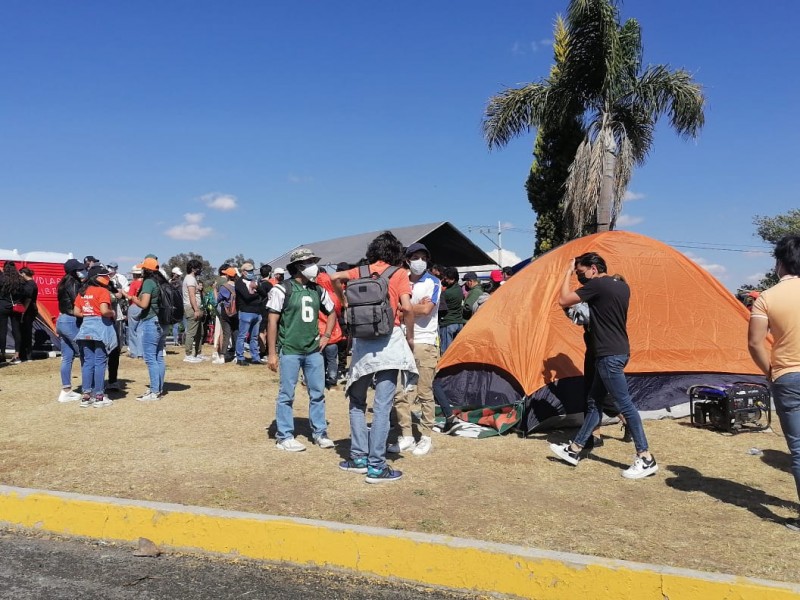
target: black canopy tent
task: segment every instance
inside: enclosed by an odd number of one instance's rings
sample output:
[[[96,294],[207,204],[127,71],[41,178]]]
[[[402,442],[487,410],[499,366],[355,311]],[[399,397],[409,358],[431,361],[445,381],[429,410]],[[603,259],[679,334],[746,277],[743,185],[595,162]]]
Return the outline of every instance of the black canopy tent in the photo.
[[[496,263],[489,256],[449,222],[434,223],[388,229],[406,246],[418,241],[423,243],[431,253],[433,262],[448,266],[460,267],[471,265]],[[333,266],[341,262],[355,264],[365,257],[367,245],[385,229],[327,240],[300,244],[268,262],[273,267],[285,267],[292,252],[299,247],[310,247],[321,259],[319,264]]]

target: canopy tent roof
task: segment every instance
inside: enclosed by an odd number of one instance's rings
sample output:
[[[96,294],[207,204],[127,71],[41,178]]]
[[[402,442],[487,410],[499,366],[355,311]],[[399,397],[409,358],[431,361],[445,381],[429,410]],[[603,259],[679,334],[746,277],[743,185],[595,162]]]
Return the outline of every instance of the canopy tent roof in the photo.
[[[406,246],[418,241],[424,244],[431,253],[433,261],[442,265],[459,267],[468,265],[494,263],[491,258],[448,221],[388,229]],[[355,264],[364,258],[368,244],[384,230],[380,230],[321,241],[302,243],[268,262],[274,267],[285,267],[293,250],[302,247],[309,247],[321,258],[320,265],[335,265],[341,262]]]

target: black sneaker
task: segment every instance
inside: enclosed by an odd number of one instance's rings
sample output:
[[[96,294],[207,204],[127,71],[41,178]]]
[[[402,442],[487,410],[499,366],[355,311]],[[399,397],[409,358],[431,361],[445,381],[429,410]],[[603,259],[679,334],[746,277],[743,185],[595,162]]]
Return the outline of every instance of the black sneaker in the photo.
[[[790,518],[785,521],[785,526],[789,529],[796,532],[800,532],[800,518]]]
[[[455,434],[458,430],[462,428],[463,422],[456,419],[453,415],[445,420],[445,422],[439,431],[443,434],[451,435]]]
[[[379,470],[369,467],[366,475],[365,482],[370,484],[377,483],[381,483],[395,481],[402,477],[402,472],[398,470],[394,470],[387,466],[383,470]]]
[[[580,451],[573,451],[571,448],[572,442],[560,444],[551,443],[550,446],[551,451],[562,460],[576,467],[580,459]]]
[[[248,361],[244,360],[237,360],[236,363],[239,366],[249,366],[250,363]]]
[[[358,457],[360,458],[344,460],[339,463],[339,468],[344,471],[352,472],[360,474],[365,474],[368,472],[367,459],[366,457]]]
[[[602,436],[596,436],[592,435],[589,439],[584,447],[584,450],[590,451],[596,448],[603,447],[604,443]]]

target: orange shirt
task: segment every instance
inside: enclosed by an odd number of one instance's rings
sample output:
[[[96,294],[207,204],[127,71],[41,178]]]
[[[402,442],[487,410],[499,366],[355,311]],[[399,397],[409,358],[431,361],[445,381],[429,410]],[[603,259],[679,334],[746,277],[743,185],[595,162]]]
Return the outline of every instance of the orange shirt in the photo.
[[[334,312],[330,315],[325,315],[321,310],[319,313],[318,325],[321,336],[325,331],[327,326],[327,319],[330,318],[336,319],[329,341],[329,343],[334,344],[345,338],[344,337],[341,328],[338,322],[338,316],[341,315],[342,305],[338,297],[334,292],[331,279],[327,272],[321,270],[317,276],[316,283],[326,290],[334,304]]]
[[[130,296],[138,296],[140,290],[142,286],[143,279],[134,279],[130,284],[128,292]]]
[[[84,317],[101,316],[101,304],[106,303],[110,308],[111,304],[111,298],[109,289],[97,286],[91,286],[86,289],[83,295],[77,295],[75,302],[75,308],[79,310]]]
[[[395,326],[401,325],[401,315],[398,309],[400,296],[404,294],[411,296],[412,290],[407,269],[400,268],[389,280],[389,297],[391,306],[395,316]],[[382,274],[390,265],[382,261],[379,261],[368,266],[371,273],[375,273]],[[347,277],[351,280],[360,278],[359,267],[356,267],[347,271]]]

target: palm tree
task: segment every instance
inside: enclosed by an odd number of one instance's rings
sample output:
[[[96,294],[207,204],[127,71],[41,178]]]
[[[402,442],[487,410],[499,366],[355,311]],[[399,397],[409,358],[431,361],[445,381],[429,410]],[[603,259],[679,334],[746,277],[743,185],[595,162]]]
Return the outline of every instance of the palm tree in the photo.
[[[571,165],[564,192],[564,210],[569,213],[574,235],[579,235],[586,226],[594,223],[598,232],[613,229],[634,166],[643,164],[652,145],[654,129],[658,119],[666,114],[673,129],[682,137],[695,137],[704,123],[702,87],[684,69],[672,70],[664,64],[643,68],[641,28],[634,18],[620,25],[616,0],[571,0],[566,18],[568,39],[566,57],[558,72],[544,80],[518,88],[508,88],[488,101],[483,125],[484,136],[490,149],[503,146],[511,139],[536,127],[556,128],[566,121],[576,104],[582,108],[585,134]]]

